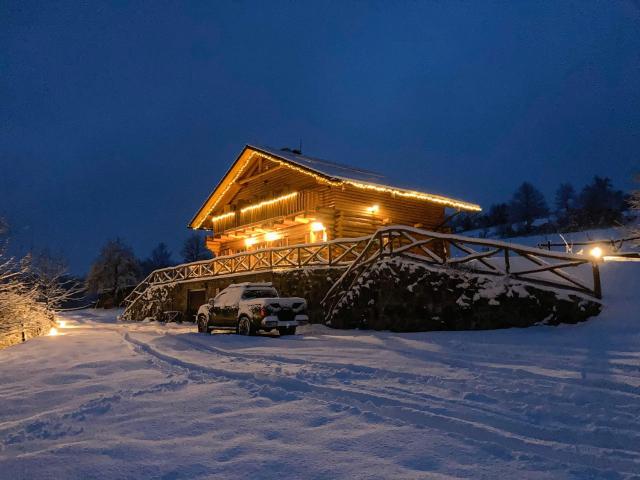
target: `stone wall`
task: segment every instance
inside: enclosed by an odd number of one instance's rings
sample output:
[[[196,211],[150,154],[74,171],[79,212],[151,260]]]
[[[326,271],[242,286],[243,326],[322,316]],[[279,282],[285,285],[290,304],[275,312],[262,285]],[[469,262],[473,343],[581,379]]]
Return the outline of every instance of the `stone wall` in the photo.
[[[576,294],[539,287],[506,277],[481,276],[458,269],[436,268],[395,257],[378,260],[359,276],[354,286],[331,313],[330,326],[337,328],[367,328],[379,330],[408,331],[490,329],[546,324],[576,323],[598,314],[602,305],[596,300]],[[148,318],[160,319],[164,311],[181,311],[184,319],[188,319],[188,291],[204,290],[202,297],[204,302],[232,283],[247,282],[272,282],[282,296],[300,296],[308,301],[310,322],[324,323],[324,312],[320,303],[331,286],[345,271],[341,268],[316,268],[237,275],[179,284],[168,284],[148,289],[142,300],[137,302],[132,318],[139,321]]]
[[[265,272],[222,277],[193,282],[173,284],[167,284],[149,288],[135,305],[132,314],[132,319],[137,321],[147,318],[160,319],[163,311],[181,311],[184,319],[188,319],[188,303],[189,291],[205,290],[204,296],[205,300],[214,296],[220,291],[233,283],[248,282],[272,282],[274,286],[282,296],[298,296],[306,299],[308,304],[308,313],[311,321],[315,323],[323,321],[323,315],[320,302],[330,287],[343,273],[343,268],[311,268],[274,272]]]

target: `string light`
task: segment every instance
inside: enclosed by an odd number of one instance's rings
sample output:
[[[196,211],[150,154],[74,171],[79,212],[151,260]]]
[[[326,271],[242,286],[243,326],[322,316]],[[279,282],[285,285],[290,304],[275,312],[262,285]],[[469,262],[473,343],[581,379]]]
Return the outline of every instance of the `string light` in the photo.
[[[257,209],[279,202],[290,199],[298,195],[298,192],[293,192],[270,200],[266,200],[257,204],[251,205],[241,209],[240,212],[243,213]]]
[[[235,215],[235,212],[229,212],[224,214],[216,216],[211,218],[211,222],[214,223],[216,222]]]
[[[397,196],[412,198],[420,200],[424,200],[445,205],[454,208],[475,211],[482,211],[481,207],[478,205],[452,199],[437,195],[423,193],[415,191],[405,190],[400,190],[389,187],[379,185],[357,182],[349,180],[345,180],[345,183],[361,189],[390,193]]]
[[[250,237],[246,239],[245,240],[245,245],[248,247],[250,247],[258,243],[258,239],[254,237]]]
[[[458,200],[438,195],[408,190],[401,190],[386,186],[361,182],[345,179],[329,179],[324,176],[315,173],[309,170],[295,165],[287,161],[254,150],[247,158],[231,181],[218,196],[216,200],[195,228],[200,228],[206,218],[216,207],[221,200],[255,157],[263,158],[303,174],[310,176],[319,182],[335,187],[347,184],[363,190],[371,190],[381,192],[390,193],[395,196],[427,201],[462,210],[475,211],[483,211],[479,205]]]

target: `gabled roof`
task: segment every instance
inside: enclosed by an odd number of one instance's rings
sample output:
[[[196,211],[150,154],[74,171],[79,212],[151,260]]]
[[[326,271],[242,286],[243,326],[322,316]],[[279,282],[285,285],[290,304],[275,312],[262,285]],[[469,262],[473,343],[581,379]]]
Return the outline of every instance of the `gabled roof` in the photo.
[[[219,200],[241,174],[254,155],[260,156],[313,176],[326,183],[336,186],[347,184],[358,188],[391,193],[395,195],[414,198],[440,204],[448,207],[470,211],[482,211],[479,205],[439,195],[419,191],[390,184],[383,175],[367,170],[311,157],[289,150],[274,149],[270,147],[251,145],[247,144],[230,168],[196,214],[189,224],[190,228],[200,228],[206,218],[215,208]]]
[[[318,174],[337,180],[343,180],[347,179],[377,183],[384,183],[384,175],[371,171],[341,164],[300,154],[290,150],[274,149],[270,147],[254,145],[247,145],[247,147],[260,151],[269,155],[283,159],[302,167],[313,171]]]

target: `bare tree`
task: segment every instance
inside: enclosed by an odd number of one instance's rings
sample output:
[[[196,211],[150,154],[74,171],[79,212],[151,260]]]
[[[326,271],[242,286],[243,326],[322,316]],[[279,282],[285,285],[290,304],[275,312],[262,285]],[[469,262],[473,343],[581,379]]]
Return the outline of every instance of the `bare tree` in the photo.
[[[85,284],[77,279],[69,275],[66,261],[62,257],[52,255],[47,249],[32,256],[31,261],[31,267],[29,271],[37,290],[38,300],[44,304],[46,308],[52,311],[59,311],[66,303],[80,300],[86,290]]]
[[[53,312],[47,308],[45,304],[39,301],[38,290],[34,282],[30,280],[30,262],[29,258],[18,261],[8,255],[5,241],[0,244],[0,348],[46,332],[50,329],[53,318]],[[0,235],[4,236],[8,230],[6,221],[0,221],[2,228]]]
[[[205,247],[203,239],[196,233],[194,233],[185,239],[181,253],[185,262],[193,262],[212,258],[212,253]]]
[[[155,270],[165,268],[175,264],[172,257],[172,253],[168,249],[167,245],[163,242],[160,242],[152,251],[149,257],[141,262],[141,267],[144,277]]]
[[[636,214],[635,224],[632,228],[634,235],[640,235],[640,187],[633,191],[629,200],[630,207]],[[640,185],[640,174],[636,178],[636,182]],[[640,242],[636,243],[640,244]]]
[[[131,248],[120,239],[115,239],[107,242],[103,247],[97,259],[92,266],[87,278],[87,284],[88,290],[95,293],[112,295],[115,304],[119,304],[122,299],[122,295],[127,289],[136,285],[139,280],[140,274],[140,268],[139,263],[135,257]]]
[[[509,208],[512,221],[520,223],[521,221],[525,226],[525,231],[530,231],[532,225],[535,220],[543,216],[547,215],[549,211],[546,202],[542,193],[531,184],[527,182],[523,182],[513,195]]]

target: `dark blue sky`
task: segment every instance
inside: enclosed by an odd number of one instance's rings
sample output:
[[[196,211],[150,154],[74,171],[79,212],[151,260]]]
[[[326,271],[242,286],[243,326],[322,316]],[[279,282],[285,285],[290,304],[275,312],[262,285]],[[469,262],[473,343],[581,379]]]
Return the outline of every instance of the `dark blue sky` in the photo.
[[[630,189],[633,174],[640,168],[640,10],[634,1],[559,1],[485,2],[330,2],[256,1],[167,3],[91,2],[0,2],[0,214],[7,216],[17,231],[15,245],[21,248],[48,246],[67,255],[75,272],[85,272],[104,240],[120,235],[144,257],[158,241],[166,241],[176,253],[187,232],[185,225],[246,142],[295,147],[302,140],[304,153],[373,169],[416,186],[484,204],[507,199],[520,181],[529,180],[541,188],[549,199],[560,181],[573,181],[579,188],[595,174],[610,176],[619,188]]]

